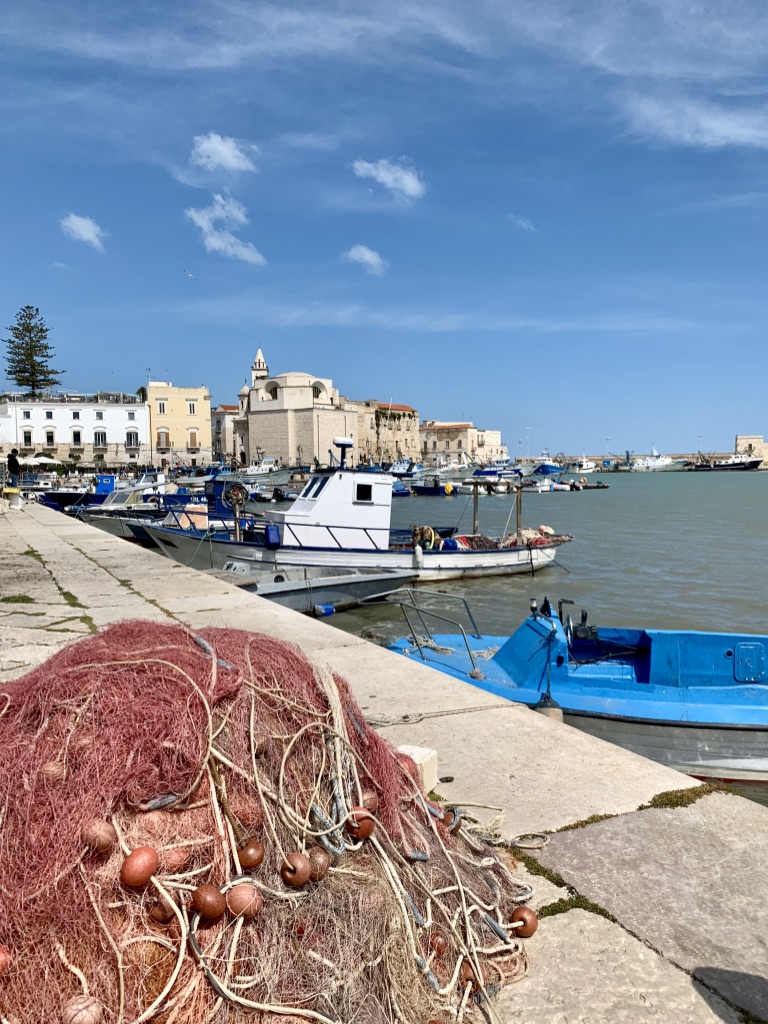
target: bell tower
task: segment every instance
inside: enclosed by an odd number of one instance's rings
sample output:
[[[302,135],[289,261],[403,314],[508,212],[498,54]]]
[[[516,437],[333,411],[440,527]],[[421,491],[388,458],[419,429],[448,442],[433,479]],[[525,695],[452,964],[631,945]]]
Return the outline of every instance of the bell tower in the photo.
[[[257,351],[256,356],[251,368],[252,387],[256,387],[258,381],[262,381],[268,379],[269,375],[269,370],[265,361],[260,346]]]

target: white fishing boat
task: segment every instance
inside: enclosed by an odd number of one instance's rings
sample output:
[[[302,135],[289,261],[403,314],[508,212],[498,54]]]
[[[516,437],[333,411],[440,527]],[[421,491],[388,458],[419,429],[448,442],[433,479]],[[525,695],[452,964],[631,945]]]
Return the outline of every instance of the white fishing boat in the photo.
[[[652,446],[650,455],[634,459],[632,466],[633,471],[640,472],[665,471],[678,470],[682,468],[683,460],[674,460],[670,457],[659,453],[655,446]]]
[[[559,536],[550,528],[522,529],[519,501],[516,531],[496,539],[483,536],[476,527],[471,534],[459,534],[456,529],[427,525],[401,531],[391,529],[392,475],[385,473],[371,473],[345,468],[345,454],[353,444],[348,438],[334,439],[341,452],[338,468],[316,472],[293,504],[286,510],[270,509],[236,540],[232,535],[154,525],[145,528],[166,555],[195,569],[221,568],[232,559],[268,567],[315,566],[415,571],[419,582],[493,575],[529,574],[552,564],[561,544],[571,539],[569,535]]]
[[[589,459],[583,454],[581,457],[567,463],[567,475],[576,475],[580,476],[592,473],[598,470],[597,464],[594,461]]]

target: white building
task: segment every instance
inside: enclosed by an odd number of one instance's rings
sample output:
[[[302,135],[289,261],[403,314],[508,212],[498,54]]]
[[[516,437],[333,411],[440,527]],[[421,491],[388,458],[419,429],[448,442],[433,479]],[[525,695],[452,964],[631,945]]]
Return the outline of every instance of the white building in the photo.
[[[67,393],[33,397],[15,393],[0,394],[0,453],[5,456],[14,446],[22,456],[47,455],[65,464],[99,465],[115,468],[149,463],[151,459],[148,406],[136,396],[119,393],[100,392],[94,395]]]

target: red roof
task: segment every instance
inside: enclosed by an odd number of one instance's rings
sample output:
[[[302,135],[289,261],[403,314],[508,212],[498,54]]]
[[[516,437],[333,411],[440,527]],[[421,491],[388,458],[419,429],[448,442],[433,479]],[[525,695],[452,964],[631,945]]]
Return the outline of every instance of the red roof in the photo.
[[[407,405],[398,404],[386,402],[378,402],[379,408],[386,411],[411,412],[415,412],[415,409]]]

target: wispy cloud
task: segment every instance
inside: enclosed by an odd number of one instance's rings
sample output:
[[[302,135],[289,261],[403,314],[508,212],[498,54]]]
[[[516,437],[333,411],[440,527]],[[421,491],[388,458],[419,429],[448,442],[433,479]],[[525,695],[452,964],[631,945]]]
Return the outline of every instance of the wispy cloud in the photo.
[[[634,95],[627,98],[625,106],[632,130],[638,135],[647,138],[708,149],[736,146],[764,149],[768,147],[768,112],[764,106],[748,108],[688,97],[658,98],[645,95]]]
[[[398,162],[382,159],[375,162],[370,162],[360,159],[356,160],[353,164],[353,172],[357,177],[374,180],[385,188],[399,201],[410,202],[423,196],[426,191],[426,187],[410,161],[405,157]]]
[[[207,171],[224,170],[230,172],[252,172],[257,169],[245,150],[258,153],[258,147],[251,145],[245,146],[235,139],[230,137],[224,137],[215,132],[211,132],[206,135],[195,136],[193,149],[190,158],[190,164],[200,167]]]
[[[367,273],[378,276],[383,275],[389,266],[379,253],[362,244],[357,244],[342,254],[343,258],[349,261],[357,263],[361,265]]]
[[[91,218],[70,213],[60,220],[60,226],[65,235],[75,240],[89,244],[99,252],[105,252],[103,241],[109,234]]]
[[[510,213],[508,217],[512,224],[519,229],[524,231],[536,233],[537,229],[531,220],[525,217],[515,214]]]
[[[251,242],[244,242],[236,237],[230,229],[247,226],[249,222],[244,207],[238,200],[215,193],[211,205],[205,208],[190,208],[184,211],[186,216],[201,232],[203,243],[207,251],[255,265],[264,265],[267,261]]]

